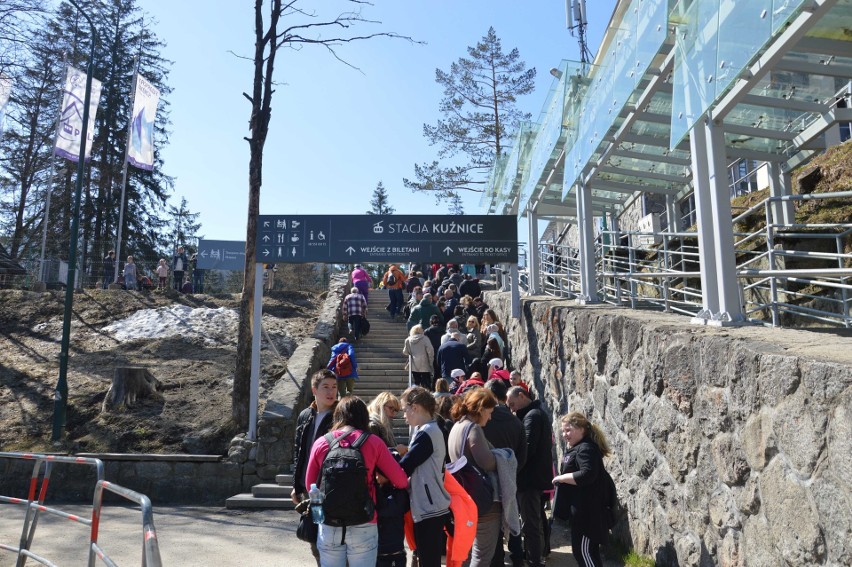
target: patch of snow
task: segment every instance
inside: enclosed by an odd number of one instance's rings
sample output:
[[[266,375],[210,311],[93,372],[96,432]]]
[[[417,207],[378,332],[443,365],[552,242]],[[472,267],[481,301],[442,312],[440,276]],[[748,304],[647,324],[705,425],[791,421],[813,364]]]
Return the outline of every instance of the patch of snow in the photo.
[[[189,341],[200,340],[207,344],[236,343],[239,317],[236,310],[222,307],[216,309],[210,308],[193,308],[178,304],[167,307],[140,310],[127,318],[115,322],[101,329],[120,342],[125,342],[140,339],[155,339],[181,337]]]

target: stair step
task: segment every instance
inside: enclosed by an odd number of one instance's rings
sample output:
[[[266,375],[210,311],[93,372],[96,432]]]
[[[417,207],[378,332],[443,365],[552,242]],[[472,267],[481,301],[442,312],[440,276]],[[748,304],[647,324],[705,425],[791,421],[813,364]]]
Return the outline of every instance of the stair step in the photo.
[[[290,498],[290,493],[292,489],[292,486],[283,486],[279,484],[273,484],[269,483],[267,484],[262,484],[254,485],[251,490],[253,496],[257,498]]]
[[[276,482],[280,485],[285,486],[292,488],[293,478],[294,474],[278,474],[275,478]]]
[[[254,496],[250,493],[242,493],[226,499],[226,509],[278,509],[293,510],[295,506],[289,496],[289,492],[286,498],[269,498],[263,497],[259,498]]]

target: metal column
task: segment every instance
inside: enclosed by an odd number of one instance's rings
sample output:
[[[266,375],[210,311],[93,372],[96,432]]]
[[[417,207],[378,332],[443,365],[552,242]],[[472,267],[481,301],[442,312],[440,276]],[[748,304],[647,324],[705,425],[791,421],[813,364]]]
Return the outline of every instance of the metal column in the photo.
[[[702,253],[702,265],[706,258],[714,263],[713,270],[716,276],[716,292],[718,296],[718,306],[707,324],[720,326],[742,324],[745,320],[737,275],[737,262],[734,247],[734,229],[731,213],[731,198],[728,186],[728,170],[725,155],[725,135],[722,124],[717,124],[711,119],[706,119],[703,124],[696,125],[693,132],[702,128],[705,133],[707,169],[707,190],[709,194],[712,218],[710,230],[713,243],[713,257],[709,258]]]
[[[792,194],[792,182],[790,174],[777,162],[769,162],[768,167],[769,167],[770,197],[780,197]],[[795,217],[794,210],[794,205],[792,201],[772,201],[770,207],[771,207],[772,219],[773,224],[794,224]]]
[[[529,225],[528,252],[527,256],[528,262],[527,268],[529,277],[529,295],[535,295],[541,292],[541,273],[539,243],[538,224],[538,215],[531,211],[527,211],[527,217]]]
[[[671,233],[678,232],[680,228],[679,223],[679,216],[677,204],[675,197],[667,193],[666,198],[667,231]]]
[[[581,182],[576,185],[577,197],[577,213],[579,238],[580,280],[580,293],[577,298],[578,304],[589,304],[598,302],[596,287],[596,268],[595,264],[593,218],[591,211],[591,187]]]
[[[710,191],[707,153],[706,132],[701,124],[697,124],[690,133],[690,148],[694,189],[699,255],[699,263],[702,297],[702,310],[692,319],[693,323],[707,324],[714,314],[719,312],[718,296],[713,233],[713,222],[712,209],[709,196]]]

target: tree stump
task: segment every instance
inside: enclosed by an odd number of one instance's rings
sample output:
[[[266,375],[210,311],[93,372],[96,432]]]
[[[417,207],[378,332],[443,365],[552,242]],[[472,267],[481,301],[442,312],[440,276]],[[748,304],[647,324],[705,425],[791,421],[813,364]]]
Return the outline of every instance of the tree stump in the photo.
[[[162,383],[154,377],[152,373],[146,368],[138,367],[117,367],[114,372],[112,383],[102,405],[102,412],[121,409],[125,407],[132,407],[138,399],[151,398],[161,401],[165,398],[157,391],[162,389]]]

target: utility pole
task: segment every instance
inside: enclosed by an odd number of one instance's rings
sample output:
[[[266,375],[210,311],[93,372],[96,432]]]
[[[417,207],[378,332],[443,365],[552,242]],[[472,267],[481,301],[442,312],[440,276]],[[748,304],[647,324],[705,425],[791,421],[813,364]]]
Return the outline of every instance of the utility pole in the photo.
[[[593,57],[588,47],[586,37],[586,28],[588,24],[585,0],[566,0],[566,26],[572,36],[577,36],[580,50],[580,60],[584,74],[589,63],[590,64]]]

